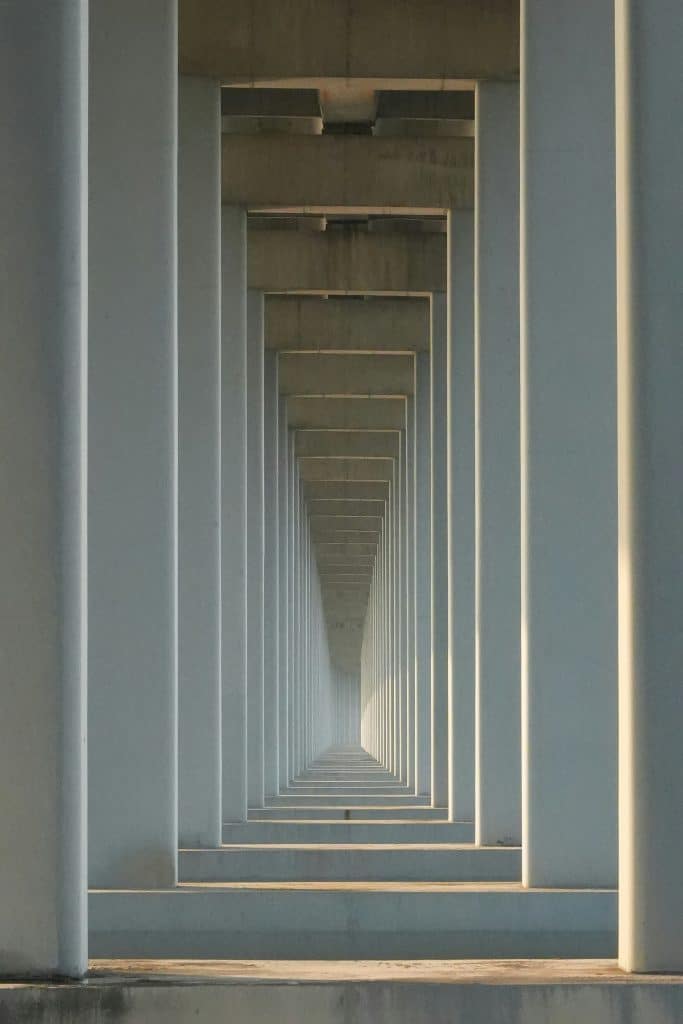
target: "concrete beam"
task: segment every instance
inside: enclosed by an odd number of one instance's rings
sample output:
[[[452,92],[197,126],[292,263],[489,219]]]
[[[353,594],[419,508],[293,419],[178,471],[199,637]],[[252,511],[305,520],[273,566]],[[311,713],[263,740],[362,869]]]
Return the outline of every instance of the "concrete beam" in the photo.
[[[369,532],[361,534],[356,531],[330,530],[312,530],[312,537],[313,541],[316,546],[321,543],[331,543],[338,544],[357,543],[372,544],[375,548],[379,542],[380,535],[379,532]]]
[[[385,509],[385,503],[381,501],[342,499],[315,499],[308,502],[308,508],[311,515],[321,514],[334,515],[368,515],[383,516]]]
[[[398,458],[400,435],[398,431],[351,431],[317,430],[315,431],[296,431],[295,453],[300,457],[373,457]]]
[[[338,79],[341,86],[361,82],[377,88],[399,84],[402,88],[453,88],[476,79],[517,77],[519,70],[519,0],[431,0],[426,10],[424,0],[378,0],[350,5],[347,0],[316,0],[316,4],[292,0],[179,0],[180,70],[185,73],[219,78],[226,82],[260,85],[291,83],[311,86],[330,79]]]
[[[376,545],[372,544],[357,542],[353,543],[315,542],[315,547],[318,558],[327,556],[332,557],[352,558],[357,557],[370,557],[374,558],[377,549]]]
[[[353,459],[346,459],[342,458],[332,459],[321,458],[319,459],[304,459],[300,461],[300,476],[303,481],[337,480],[348,481],[389,481],[393,479],[393,460],[384,458],[368,459],[359,458]]]
[[[322,398],[302,396],[290,396],[287,400],[288,424],[291,429],[338,429],[345,430],[356,429],[379,430],[404,429],[406,422],[406,403],[404,397],[382,398],[348,397]]]
[[[285,351],[362,351],[375,352],[428,351],[430,344],[430,319],[429,300],[422,298],[398,298],[369,297],[361,299],[340,297],[324,299],[316,296],[269,295],[265,305],[265,347]]]
[[[366,482],[324,481],[306,482],[304,489],[304,494],[308,501],[319,500],[343,499],[358,501],[385,501],[388,497],[389,492],[388,483],[380,481]]]
[[[372,233],[356,228],[337,228],[322,232],[305,232],[270,229],[252,229],[249,233],[248,256],[248,287],[265,292],[289,292],[309,294],[362,294],[426,296],[435,291],[445,291],[447,263],[446,235],[434,233]]]
[[[310,135],[257,134],[223,136],[222,195],[224,204],[245,206],[250,210],[279,210],[324,213],[350,209],[377,212],[445,213],[449,209],[472,209],[474,204],[474,145],[472,139],[455,136],[435,137],[375,137],[367,135],[336,134]]]
[[[414,386],[414,364],[412,355],[333,354],[327,353],[282,353],[279,357],[279,392],[284,395],[391,397],[406,396],[412,394]]]
[[[380,531],[382,523],[382,517],[376,516],[312,515],[310,519],[312,526],[323,530],[330,529],[337,529],[346,531],[371,532]]]

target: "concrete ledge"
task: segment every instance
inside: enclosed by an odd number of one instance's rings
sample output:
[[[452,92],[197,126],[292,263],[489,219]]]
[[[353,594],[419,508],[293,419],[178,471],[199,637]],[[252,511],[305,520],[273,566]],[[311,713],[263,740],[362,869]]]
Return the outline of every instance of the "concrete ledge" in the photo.
[[[350,805],[345,807],[325,805],[321,806],[294,805],[285,800],[284,804],[249,810],[249,821],[266,820],[301,820],[374,821],[372,822],[407,820],[439,820],[446,821],[448,813],[446,808],[433,807],[428,804],[386,807],[376,806],[361,807]]]
[[[91,953],[97,957],[181,957],[189,959],[259,957],[269,959],[368,959],[381,951],[384,958],[489,958],[606,957],[616,955],[617,893],[607,891],[525,890],[520,886],[499,884],[307,883],[183,886],[171,891],[92,891],[89,899]]]
[[[319,841],[308,845],[235,845],[214,849],[181,850],[179,860],[179,874],[182,882],[292,881],[404,881],[408,882],[453,881],[521,881],[521,849],[511,847],[478,847],[452,844],[418,845],[323,844]]]
[[[683,977],[623,975],[612,962],[595,961],[523,962],[388,962],[342,963],[258,962],[92,961],[88,983],[56,985],[36,984],[0,985],[0,1019],[16,1022],[114,1024],[216,1024],[220,1021],[242,1024],[276,1020],[282,1024],[299,1024],[304,1019],[316,1024],[496,1024],[619,1024],[630,1021],[640,1024],[678,1024],[683,1017]]]
[[[383,822],[369,821],[299,821],[264,820],[223,825],[223,842],[229,844],[268,843],[372,843],[472,843],[474,838],[473,824],[468,822],[414,821]]]

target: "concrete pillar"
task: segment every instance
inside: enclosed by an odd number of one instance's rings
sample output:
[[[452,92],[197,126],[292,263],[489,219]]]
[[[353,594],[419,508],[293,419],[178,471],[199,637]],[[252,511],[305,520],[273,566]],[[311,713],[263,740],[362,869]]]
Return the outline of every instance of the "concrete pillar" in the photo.
[[[681,675],[683,644],[680,617],[683,604],[683,476],[681,472],[683,353],[681,342],[683,303],[680,278],[683,238],[683,211],[679,189],[683,174],[683,140],[677,128],[683,96],[679,59],[683,42],[683,8],[674,0],[617,0],[617,177],[619,424],[619,810],[619,957],[622,968],[631,971],[683,972],[683,893],[680,874],[683,789]]]
[[[407,398],[406,430],[405,437],[406,487],[405,500],[406,540],[406,599],[407,619],[406,623],[407,691],[406,703],[407,713],[407,771],[406,782],[410,791],[415,792],[416,763],[415,688],[415,642],[416,638],[415,623],[415,422],[415,399],[413,394]]]
[[[416,357],[415,428],[415,607],[416,611],[415,636],[416,692],[415,697],[416,794],[427,795],[431,792],[431,468],[430,353],[418,353]]]
[[[617,536],[616,433],[614,83],[613,0],[522,0],[521,139],[521,358],[523,877],[528,886],[613,886],[616,881],[616,540]]]
[[[474,218],[472,210],[461,210],[449,213],[448,232],[448,492],[448,577],[449,601],[448,615],[449,723],[449,820],[470,820],[474,818],[475,732],[475,530],[474,455]]]
[[[148,888],[175,885],[177,874],[177,336],[177,0],[152,0],[142,8],[135,0],[92,0],[90,5],[89,522],[89,882],[96,887]]]
[[[475,393],[476,622],[476,790],[475,835],[477,844],[521,843],[520,520],[519,389],[519,86],[515,83],[484,83],[477,85],[475,244]]]
[[[220,325],[220,144],[221,138],[220,83],[181,75],[179,97],[178,255],[179,259],[178,314],[178,539],[179,777],[179,833],[181,845],[218,847],[222,836],[221,684],[220,475]]]
[[[250,289],[247,294],[247,591],[247,778],[249,806],[257,808],[264,805],[264,568],[265,546],[264,479],[264,328],[263,323],[264,301],[262,292]]]
[[[279,709],[279,565],[278,524],[279,499],[278,494],[278,374],[277,351],[264,352],[264,522],[265,526],[264,549],[265,556],[264,571],[264,790],[266,795],[273,796],[277,793],[279,765],[278,734]]]
[[[0,649],[2,653],[3,708],[0,717],[0,811],[2,826],[0,845],[0,976],[82,976],[87,969],[86,821],[85,817],[86,565],[86,365],[87,255],[85,232],[87,216],[87,4],[78,0],[12,0],[0,5],[0,276],[2,295],[0,363],[1,500]]]
[[[289,688],[288,713],[289,763],[288,782],[296,775],[296,763],[295,708],[298,690],[297,659],[298,646],[297,642],[296,589],[296,533],[297,525],[296,506],[297,468],[295,450],[295,431],[290,431],[288,437],[288,566],[288,629],[289,643],[288,676],[292,684]]]
[[[221,643],[222,707],[222,788],[223,820],[233,822],[245,821],[247,817],[247,707],[246,699],[247,639],[247,427],[246,419],[247,345],[246,213],[241,208],[224,206],[221,213],[222,249],[221,382],[221,533],[222,639]]]
[[[449,803],[449,633],[448,548],[449,542],[447,484],[447,409],[448,399],[447,356],[447,305],[445,293],[434,293],[432,297],[431,352],[430,380],[431,390],[431,592],[431,686],[432,702],[431,739],[432,764],[431,769],[432,806],[447,807]]]
[[[407,501],[408,493],[407,470],[407,432],[405,429],[400,432],[398,465],[400,476],[397,494],[398,544],[397,563],[397,585],[400,675],[399,682],[399,708],[401,757],[400,766],[400,781],[407,785],[409,772],[409,762],[411,751],[409,744],[409,721],[408,704],[409,682],[408,645],[408,584]]]
[[[288,516],[288,482],[289,474],[288,449],[287,400],[282,395],[279,399],[278,420],[278,635],[279,639],[278,662],[279,693],[278,716],[278,749],[279,755],[278,784],[280,788],[287,785],[288,777],[288,706],[289,654],[288,591],[289,583],[288,536],[289,525]]]

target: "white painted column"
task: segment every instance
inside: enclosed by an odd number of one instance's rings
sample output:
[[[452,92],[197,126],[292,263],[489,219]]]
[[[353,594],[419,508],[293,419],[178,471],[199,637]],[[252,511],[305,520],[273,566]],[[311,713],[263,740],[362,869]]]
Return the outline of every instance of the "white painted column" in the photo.
[[[278,786],[285,787],[288,781],[289,746],[288,725],[289,679],[289,646],[290,642],[288,613],[289,597],[289,567],[288,546],[289,524],[288,482],[289,478],[288,445],[287,398],[280,395],[278,415],[278,613],[279,648],[278,655],[279,699],[278,749],[279,753]]]
[[[278,788],[279,757],[278,736],[279,709],[279,571],[278,518],[279,505],[278,490],[279,481],[278,448],[278,373],[277,352],[270,350],[264,353],[264,516],[265,526],[264,549],[265,556],[264,571],[264,791],[267,796],[275,796]]]
[[[475,384],[476,628],[476,796],[475,835],[477,844],[521,843],[520,543],[519,366],[519,86],[515,83],[484,83],[477,85],[475,200]]]
[[[617,0],[617,170],[619,413],[619,807],[619,957],[622,968],[631,971],[683,972],[681,859],[683,786],[681,674],[683,665],[683,474],[680,467],[683,438],[683,372],[681,263],[683,256],[683,207],[680,200],[683,175],[683,139],[678,128],[683,97],[680,57],[683,44],[683,7],[675,0]]]
[[[91,886],[140,888],[173,886],[177,876],[177,239],[178,28],[176,0],[151,0],[142,8],[136,0],[91,0],[90,11],[89,539],[89,871]]]
[[[415,596],[416,619],[415,624],[416,679],[415,708],[416,788],[417,795],[428,795],[431,791],[431,469],[430,354],[425,352],[416,354],[416,385],[415,408],[416,425],[415,442]]]
[[[522,0],[521,155],[521,359],[523,878],[528,886],[613,886],[616,881],[616,738],[617,733],[616,630],[617,557],[614,98],[614,0]]]
[[[431,728],[431,790],[433,806],[447,807],[449,803],[449,637],[448,548],[449,544],[447,482],[447,406],[448,402],[447,353],[447,303],[445,293],[433,293],[431,303],[431,364],[430,368],[431,408],[431,676],[432,713]]]
[[[449,632],[448,647],[449,671],[449,820],[470,820],[474,819],[475,785],[475,547],[474,300],[474,214],[469,210],[450,211],[448,222],[448,527]]]
[[[211,80],[181,76],[179,90],[178,256],[179,260],[178,312],[178,539],[179,777],[179,834],[181,846],[218,847],[222,836],[221,681],[220,476],[220,349],[221,343],[220,292],[221,270],[220,233],[220,147],[221,137],[220,84]]]
[[[264,803],[264,562],[265,555],[264,460],[264,300],[262,292],[251,289],[247,292],[247,552],[247,702],[247,782],[249,807],[262,807]]]
[[[81,977],[87,969],[86,741],[86,481],[87,139],[87,4],[81,0],[10,0],[0,6],[0,274],[2,338],[0,345],[0,533],[3,539],[0,581],[0,640],[3,704],[0,720],[0,816],[2,831],[0,843],[0,977],[25,975]]]
[[[223,820],[227,822],[247,821],[247,711],[246,688],[247,650],[247,433],[246,410],[247,378],[247,268],[246,212],[240,208],[224,206],[222,210],[221,419],[221,571],[222,605],[221,673],[222,677],[222,788]]]

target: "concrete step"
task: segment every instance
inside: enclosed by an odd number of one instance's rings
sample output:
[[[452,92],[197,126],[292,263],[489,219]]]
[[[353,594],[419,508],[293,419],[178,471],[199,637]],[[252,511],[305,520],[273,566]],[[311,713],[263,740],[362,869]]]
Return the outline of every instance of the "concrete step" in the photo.
[[[227,844],[257,843],[261,844],[334,843],[420,843],[425,844],[442,843],[472,843],[474,839],[474,826],[470,822],[420,821],[405,820],[394,822],[325,820],[303,821],[289,821],[275,819],[223,825],[223,842]]]
[[[89,898],[91,956],[100,957],[211,959],[257,958],[262,959],[411,959],[570,958],[614,957],[616,953],[617,898],[615,891],[527,890],[516,884],[456,883],[309,883],[183,885],[169,891],[92,891]]]
[[[181,850],[179,860],[180,879],[184,882],[291,881],[406,881],[410,882],[431,881],[519,881],[521,877],[521,850],[517,848],[492,847],[486,848],[455,844],[437,845],[325,845],[319,843],[306,845],[233,845],[215,849]]]
[[[416,820],[447,821],[448,813],[446,808],[437,808],[426,805],[414,805],[386,807],[374,805],[363,807],[352,805],[344,807],[324,805],[314,806],[283,804],[283,805],[249,809],[249,820],[303,820],[382,821]]]
[[[339,807],[356,806],[381,806],[385,809],[404,806],[430,806],[429,798],[422,798],[406,793],[395,794],[383,792],[379,794],[351,794],[347,792],[337,793],[305,794],[287,792],[281,796],[269,798],[265,806],[275,807],[286,806],[335,806]]]
[[[248,960],[214,962],[93,960],[87,984],[75,982],[53,985],[37,982],[0,984],[0,1020],[11,1022],[39,1022],[43,1024],[106,1021],[118,1024],[214,1024],[251,1024],[275,1020],[282,1024],[429,1024],[489,1024],[505,1021],[511,1024],[611,1024],[630,1021],[640,1024],[679,1024],[683,1018],[683,976],[625,975],[610,961],[455,961],[307,962]]]

